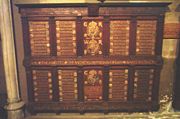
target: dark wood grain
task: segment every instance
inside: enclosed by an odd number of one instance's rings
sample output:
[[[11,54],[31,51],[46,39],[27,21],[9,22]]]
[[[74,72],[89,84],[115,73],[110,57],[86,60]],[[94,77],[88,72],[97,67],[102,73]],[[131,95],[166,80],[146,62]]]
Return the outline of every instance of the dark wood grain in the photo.
[[[104,68],[103,73],[103,77],[104,75],[103,80],[103,99],[104,101],[108,101],[109,89],[109,67],[108,66],[104,66],[103,70]]]
[[[129,67],[128,70],[129,70],[128,77],[129,77],[128,80],[128,101],[133,101],[133,97],[134,85],[134,68],[133,67]]]
[[[109,30],[110,32],[110,25],[109,27],[110,23],[109,25],[110,20],[109,22],[109,17],[105,16],[104,18],[103,25],[103,40],[102,38],[103,46],[103,54],[104,56],[108,56],[109,55],[110,41],[110,35]]]
[[[59,84],[58,80],[58,76],[57,69],[56,67],[53,67],[52,72],[52,78],[53,76],[52,80],[53,88],[52,86],[53,90],[53,100],[54,102],[58,102],[59,100],[59,85],[57,84]]]
[[[84,79],[82,67],[80,67],[79,66],[77,75],[78,79],[78,101],[83,102],[84,100]]]
[[[164,24],[164,18],[165,16],[164,15],[160,15],[158,19],[157,26],[157,31],[156,32],[158,33],[156,37],[156,46],[155,44],[156,48],[155,46],[155,52],[157,56],[161,57],[162,53],[162,48],[163,38],[163,34],[164,26],[163,28]]]
[[[132,56],[136,55],[136,34],[137,36],[136,32],[137,28],[137,24],[136,17],[132,17],[130,24],[130,33],[129,37],[130,35],[129,39],[130,37],[129,48],[129,55]]]
[[[26,17],[21,17],[22,23],[23,29],[22,27],[23,34],[23,38],[24,50],[24,54],[25,58],[27,58],[31,56],[30,40],[29,36],[30,38],[29,33],[29,29],[28,18]]]
[[[26,69],[26,75],[28,80],[27,81],[27,85],[28,83],[27,88],[28,86],[28,92],[27,90],[28,94],[28,99],[30,102],[34,102],[34,90],[32,89],[34,89],[32,77],[32,71],[30,67],[29,67],[27,68]]]
[[[82,17],[77,17],[76,22],[76,31],[80,31],[82,32],[78,32],[76,35],[77,50],[77,56],[83,56],[84,52],[84,46],[83,35],[83,31],[82,33],[83,29],[82,30],[83,26]]]
[[[49,30],[50,34],[49,33],[50,37],[50,47],[51,53],[49,53],[53,56],[57,56],[57,48],[56,35],[56,28],[55,21],[54,17],[50,17],[49,22],[50,26]]]

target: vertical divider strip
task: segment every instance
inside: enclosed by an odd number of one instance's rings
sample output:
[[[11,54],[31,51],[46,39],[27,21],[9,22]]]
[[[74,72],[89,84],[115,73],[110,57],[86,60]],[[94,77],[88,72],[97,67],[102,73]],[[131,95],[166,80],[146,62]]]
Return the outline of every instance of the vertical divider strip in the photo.
[[[109,90],[109,86],[108,88],[109,84],[108,86],[109,82],[109,66],[104,66],[103,77],[103,99],[104,101],[108,101]]]
[[[34,94],[34,90],[32,89],[34,89],[32,75],[32,69],[30,67],[26,67],[27,83],[28,91],[28,99],[30,102],[34,102],[35,99]]]
[[[59,84],[58,80],[58,76],[57,69],[56,67],[53,67],[52,72],[52,77],[53,77],[52,81],[53,87],[52,85],[53,91],[53,101],[57,102],[58,100],[59,102],[59,88],[58,84]]]
[[[157,30],[156,31],[158,34],[156,37],[155,52],[156,55],[161,56],[162,54],[162,44],[163,40],[162,42],[163,38],[163,33],[164,19],[164,15],[160,15],[162,16],[159,16],[157,24],[157,28],[156,26]]]
[[[131,56],[135,56],[136,54],[136,38],[137,24],[136,17],[132,17],[130,24],[130,28],[129,41],[130,39],[129,44],[129,55]]]
[[[28,99],[30,102],[34,102],[35,98],[34,100],[34,93],[33,88],[34,90],[32,75],[32,70],[30,66],[29,65],[29,60],[31,59],[29,59],[31,55],[30,40],[29,29],[28,18],[26,17],[21,17],[22,24],[23,28],[22,27],[23,34],[24,54],[25,59],[24,59],[23,63],[26,68],[27,81],[28,93]]]
[[[56,26],[54,17],[50,17],[49,20],[49,30],[50,42],[51,56],[57,56],[57,48],[56,35]]]
[[[154,76],[155,78],[153,80],[153,86],[152,90],[153,88],[152,93],[152,101],[153,101],[158,101],[159,97],[159,91],[158,93],[159,87],[160,78],[160,74],[161,68],[159,67],[155,69]],[[159,102],[157,102],[157,103],[158,103]]]
[[[110,21],[108,16],[105,16],[103,22],[103,37],[102,41],[103,45],[103,54],[104,56],[108,56],[109,55],[110,41]]]
[[[24,54],[25,58],[27,58],[31,56],[31,52],[30,41],[29,29],[28,18],[26,17],[21,17],[23,29],[22,28],[23,34],[23,38],[24,50]]]
[[[129,70],[128,78],[129,76],[128,81],[129,79],[128,83],[129,81],[128,86],[128,101],[133,101],[134,85],[134,75],[135,71],[134,67],[130,66],[128,70]]]
[[[77,56],[83,56],[84,52],[84,48],[83,37],[83,28],[82,30],[83,26],[82,17],[80,16],[78,16],[76,20],[76,33],[77,31],[76,36],[77,51]]]
[[[83,73],[82,67],[79,67],[77,72],[79,73],[77,73],[78,79],[78,101],[83,102],[84,100],[84,83],[83,78],[84,80],[83,76],[84,78]]]

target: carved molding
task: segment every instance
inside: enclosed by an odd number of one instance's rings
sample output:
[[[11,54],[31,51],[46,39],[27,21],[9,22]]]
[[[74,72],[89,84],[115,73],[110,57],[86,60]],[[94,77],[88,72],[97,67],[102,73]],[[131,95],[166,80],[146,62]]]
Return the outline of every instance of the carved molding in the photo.
[[[156,64],[158,63],[154,60],[111,60],[97,61],[81,60],[83,61],[73,60],[48,60],[50,61],[46,60],[31,60],[30,64],[33,65],[37,66],[42,65],[48,65],[52,66],[61,65],[143,65],[147,64],[145,65],[151,65]]]

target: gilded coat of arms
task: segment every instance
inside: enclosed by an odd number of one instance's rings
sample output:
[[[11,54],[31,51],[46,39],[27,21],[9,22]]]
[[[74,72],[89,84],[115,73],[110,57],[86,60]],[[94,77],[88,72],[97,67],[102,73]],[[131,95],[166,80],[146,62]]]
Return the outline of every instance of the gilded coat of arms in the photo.
[[[101,47],[100,47],[102,44],[102,33],[100,29],[101,26],[102,28],[102,22],[98,22],[92,21],[91,22],[87,23],[89,22],[84,22],[84,26],[86,27],[86,33],[84,35],[85,39],[85,43],[86,47],[84,53],[85,54],[95,55],[98,54],[102,54]]]

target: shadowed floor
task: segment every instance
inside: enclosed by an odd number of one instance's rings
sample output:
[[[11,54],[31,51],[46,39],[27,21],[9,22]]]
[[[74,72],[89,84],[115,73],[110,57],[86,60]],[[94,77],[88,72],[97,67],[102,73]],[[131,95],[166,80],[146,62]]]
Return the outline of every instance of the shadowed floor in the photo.
[[[58,116],[52,115],[40,115],[28,117],[27,119],[180,119],[180,112],[165,112],[163,113],[156,112],[152,113],[130,113],[132,114],[124,113],[111,113],[107,115],[101,114],[87,114],[83,115],[71,114],[63,114]]]

